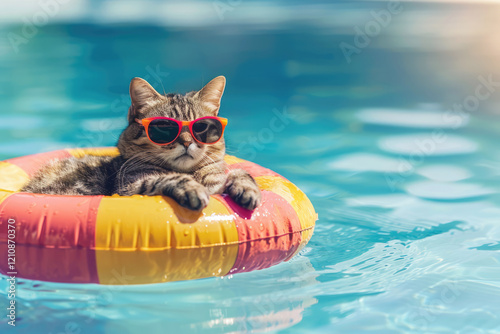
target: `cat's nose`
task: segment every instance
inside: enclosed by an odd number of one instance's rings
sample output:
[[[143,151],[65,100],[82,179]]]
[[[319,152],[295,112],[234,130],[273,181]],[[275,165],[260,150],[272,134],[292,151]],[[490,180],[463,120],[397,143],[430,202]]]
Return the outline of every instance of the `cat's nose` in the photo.
[[[189,133],[189,132],[186,131],[185,133],[184,131],[180,134],[179,138],[179,142],[187,148],[193,141],[193,139]]]

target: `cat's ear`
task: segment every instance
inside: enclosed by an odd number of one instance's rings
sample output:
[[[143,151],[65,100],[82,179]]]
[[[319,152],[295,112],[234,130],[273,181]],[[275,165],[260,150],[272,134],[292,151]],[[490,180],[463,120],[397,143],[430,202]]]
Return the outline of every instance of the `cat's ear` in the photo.
[[[131,80],[130,87],[130,94],[132,105],[130,112],[136,114],[132,115],[129,114],[129,120],[137,117],[137,115],[145,106],[152,105],[165,98],[157,92],[146,80],[137,77]]]
[[[220,102],[225,88],[226,80],[224,76],[219,76],[213,79],[198,92],[197,95],[201,102],[203,108],[208,112],[216,116],[218,113],[220,106]]]

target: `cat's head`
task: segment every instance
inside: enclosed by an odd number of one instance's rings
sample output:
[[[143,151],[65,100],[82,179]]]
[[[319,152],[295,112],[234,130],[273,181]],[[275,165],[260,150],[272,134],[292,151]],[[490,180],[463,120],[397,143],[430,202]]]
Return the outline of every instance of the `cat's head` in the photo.
[[[183,127],[181,133],[177,139],[170,144],[161,146],[153,143],[148,139],[143,126],[135,121],[146,118],[155,117],[167,117],[182,121],[189,121],[206,116],[217,116],[220,108],[220,103],[225,87],[225,77],[220,76],[215,78],[199,91],[195,91],[184,94],[171,94],[161,95],[146,81],[140,78],[134,78],[130,85],[130,95],[132,102],[128,115],[129,124],[120,137],[117,145],[122,156],[127,159],[135,158],[181,172],[193,171],[212,161],[219,161],[224,158],[225,150],[224,138],[215,144],[200,144],[195,140],[187,127]]]

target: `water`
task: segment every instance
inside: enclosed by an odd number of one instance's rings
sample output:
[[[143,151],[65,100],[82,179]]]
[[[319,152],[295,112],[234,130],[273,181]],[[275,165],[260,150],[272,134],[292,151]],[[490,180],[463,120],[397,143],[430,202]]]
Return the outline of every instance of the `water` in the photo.
[[[148,79],[159,91],[185,91],[199,88],[211,78],[224,73],[228,80],[221,115],[230,119],[226,134],[228,152],[270,168],[289,178],[308,194],[320,217],[309,245],[293,260],[265,270],[218,278],[140,286],[69,285],[23,280],[18,281],[18,322],[15,330],[7,326],[4,315],[0,319],[1,332],[34,333],[238,333],[242,332],[323,333],[494,333],[500,331],[500,223],[499,95],[496,89],[470,111],[453,111],[453,104],[471,102],[477,87],[490,76],[497,82],[500,74],[493,64],[500,54],[496,28],[497,6],[405,4],[405,10],[348,63],[339,48],[340,42],[353,43],[353,27],[368,22],[371,10],[385,9],[385,2],[321,4],[280,3],[287,16],[272,6],[253,17],[250,10],[259,3],[248,1],[228,12],[222,22],[210,11],[185,22],[162,21],[150,12],[151,21],[138,19],[132,24],[108,18],[112,9],[104,5],[72,21],[55,20],[43,28],[15,53],[5,39],[0,46],[0,159],[62,148],[113,145],[125,124],[128,84],[134,75]],[[0,280],[0,304],[7,302],[5,279]],[[23,27],[13,24],[0,26],[3,32],[19,32]],[[100,12],[99,19],[91,20],[86,16]],[[484,85],[480,93],[490,92]]]

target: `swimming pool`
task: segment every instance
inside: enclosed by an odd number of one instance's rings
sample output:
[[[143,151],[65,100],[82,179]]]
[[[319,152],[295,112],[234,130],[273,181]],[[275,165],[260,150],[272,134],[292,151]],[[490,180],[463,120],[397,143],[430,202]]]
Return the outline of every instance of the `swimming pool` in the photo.
[[[343,42],[355,45],[352,28],[371,21],[370,12],[385,9],[386,2],[326,4],[299,7],[300,2],[289,2],[284,12],[304,15],[299,19],[270,20],[272,9],[253,21],[238,22],[256,2],[250,1],[226,13],[227,19],[204,25],[170,25],[111,22],[55,22],[44,27],[15,53],[5,40],[0,48],[0,159],[63,148],[113,145],[125,123],[129,79],[140,75],[160,90],[181,92],[196,89],[216,75],[225,74],[228,82],[220,115],[230,120],[225,134],[229,153],[271,168],[289,179],[307,193],[320,217],[312,239],[300,255],[288,262],[265,270],[218,278],[138,286],[69,285],[25,280],[17,281],[17,326],[13,330],[1,314],[0,329],[20,333],[224,333],[257,332],[302,333],[491,333],[500,332],[500,194],[499,99],[494,82],[500,81],[500,72],[492,64],[500,52],[478,36],[489,36],[488,13],[498,13],[498,7],[475,7],[474,17],[469,6],[405,4],[404,11],[348,61],[339,46]],[[0,280],[0,307],[8,303],[6,276]],[[2,32],[20,32],[21,25],[2,25]],[[484,17],[482,30],[471,24]],[[117,273],[117,280],[127,280],[127,273]],[[453,105],[468,105],[460,113]],[[415,23],[424,14],[426,23]]]

